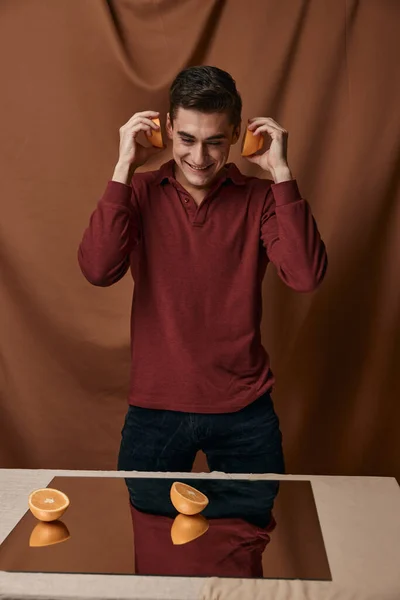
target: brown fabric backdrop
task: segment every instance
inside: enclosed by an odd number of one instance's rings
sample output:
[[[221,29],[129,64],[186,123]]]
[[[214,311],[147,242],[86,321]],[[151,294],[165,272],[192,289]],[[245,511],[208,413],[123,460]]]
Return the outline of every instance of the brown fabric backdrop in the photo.
[[[112,288],[98,289],[87,284],[79,270],[75,254],[85,226],[113,171],[118,153],[118,129],[134,112],[151,108],[166,113],[169,86],[177,71],[190,64],[214,64],[233,73],[244,101],[244,117],[270,115],[289,130],[289,161],[304,197],[309,200],[329,252],[329,272],[319,292],[309,295],[296,294],[283,286],[272,267],[266,278],[263,334],[278,381],[274,398],[282,423],[288,472],[400,475],[400,335],[400,294],[399,109],[398,50],[400,3],[396,0],[118,0],[3,0],[0,5],[1,140],[0,295],[0,467],[115,469],[122,424],[127,405],[129,353],[129,314],[133,286],[129,276]],[[240,157],[238,145],[230,156],[246,174],[258,172]],[[146,168],[154,168],[171,157],[169,150]],[[201,456],[195,468],[205,467]]]

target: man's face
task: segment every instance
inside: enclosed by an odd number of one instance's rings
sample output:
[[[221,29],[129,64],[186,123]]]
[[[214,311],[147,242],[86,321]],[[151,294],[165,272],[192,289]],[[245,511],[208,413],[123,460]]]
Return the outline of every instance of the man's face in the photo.
[[[231,145],[237,141],[240,133],[240,128],[235,129],[226,113],[204,113],[179,107],[172,124],[169,114],[167,118],[167,133],[172,142],[173,157],[182,178],[190,186],[200,189],[207,189],[227,162]]]

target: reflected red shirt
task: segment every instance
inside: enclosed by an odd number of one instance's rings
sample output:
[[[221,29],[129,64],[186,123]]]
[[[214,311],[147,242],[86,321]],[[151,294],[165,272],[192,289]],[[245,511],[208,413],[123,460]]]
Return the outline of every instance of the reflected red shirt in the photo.
[[[301,196],[295,180],[275,184],[268,180],[245,176],[231,163],[199,207],[174,177],[172,160],[156,171],[135,174],[130,185],[110,181],[91,218],[79,247],[78,258],[81,269],[88,281],[97,286],[108,286],[119,281],[130,268],[135,284],[131,320],[131,378],[129,402],[137,406],[200,413],[220,413],[240,410],[271,389],[274,382],[268,355],[261,342],[262,282],[268,263],[273,262],[282,281],[295,290],[305,292],[315,290],[324,277],[327,263],[326,252],[308,203]]]
[[[266,529],[261,529],[241,519],[209,519],[209,530],[200,537],[183,545],[173,545],[171,538],[171,529],[174,518],[148,514],[140,512],[131,505],[131,512],[134,531],[135,561],[135,573],[145,575],[215,576],[224,577],[263,577],[262,562],[262,555],[270,539],[269,535],[276,526],[274,519]]]

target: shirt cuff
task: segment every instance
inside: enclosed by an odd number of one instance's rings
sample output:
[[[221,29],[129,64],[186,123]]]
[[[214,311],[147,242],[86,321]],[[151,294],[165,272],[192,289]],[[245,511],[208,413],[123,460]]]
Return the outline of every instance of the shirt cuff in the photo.
[[[273,184],[272,183],[271,187],[274,197],[276,206],[286,205],[294,202],[302,200],[299,190],[297,182],[295,179]]]
[[[131,203],[132,187],[123,183],[110,180],[108,183],[102,199],[104,202],[114,204],[123,205],[125,206]]]

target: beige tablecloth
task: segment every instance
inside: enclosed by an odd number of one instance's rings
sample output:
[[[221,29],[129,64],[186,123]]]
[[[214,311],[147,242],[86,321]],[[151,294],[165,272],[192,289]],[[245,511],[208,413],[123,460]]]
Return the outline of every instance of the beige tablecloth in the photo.
[[[195,600],[400,600],[400,488],[394,478],[354,477],[291,476],[279,476],[278,479],[311,480],[333,580],[328,582],[202,578],[50,574],[0,572],[0,599],[24,599],[33,598],[55,600],[74,599]],[[27,497],[32,489],[45,486],[57,475],[125,477],[125,472],[20,470],[0,469],[0,543],[5,538],[27,510]],[[191,477],[234,478],[239,476],[213,474],[191,474]],[[135,473],[135,476],[164,477],[172,474]],[[277,477],[257,475],[247,477],[272,479]]]

